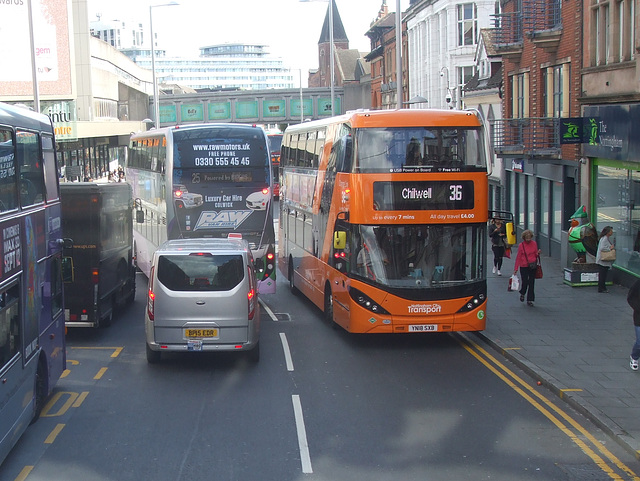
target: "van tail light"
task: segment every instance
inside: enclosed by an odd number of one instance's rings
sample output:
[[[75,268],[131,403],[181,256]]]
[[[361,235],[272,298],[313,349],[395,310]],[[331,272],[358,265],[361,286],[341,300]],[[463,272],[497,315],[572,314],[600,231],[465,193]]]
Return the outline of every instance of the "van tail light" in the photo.
[[[155,267],[152,267],[150,272],[149,281],[148,301],[147,308],[147,312],[149,320],[152,321],[154,320],[154,307],[155,295],[153,290],[153,286],[154,272]]]
[[[248,319],[251,320],[254,318],[255,312],[255,291],[252,287],[251,289],[248,293]]]
[[[94,284],[98,284],[99,282],[99,271],[96,267],[95,269],[92,269],[91,273],[92,283]]]

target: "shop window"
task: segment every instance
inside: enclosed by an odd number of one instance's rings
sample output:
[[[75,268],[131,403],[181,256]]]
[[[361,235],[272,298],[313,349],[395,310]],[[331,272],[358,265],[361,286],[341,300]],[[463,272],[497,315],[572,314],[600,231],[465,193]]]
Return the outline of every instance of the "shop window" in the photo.
[[[553,215],[551,238],[555,240],[561,240],[561,233],[563,229],[562,223],[563,187],[561,182],[553,182],[552,187],[552,217]],[[566,226],[565,230],[569,228]]]
[[[541,193],[540,197],[541,201],[540,210],[541,215],[540,220],[540,233],[549,236],[550,234],[550,215],[551,217],[550,206],[551,199],[550,192],[550,181],[546,180],[541,180],[540,185]]]
[[[630,270],[640,276],[640,171],[597,165],[597,171],[593,204],[596,212],[591,219],[599,233],[605,225],[611,225],[614,230],[614,243],[616,244],[617,258],[614,265]]]

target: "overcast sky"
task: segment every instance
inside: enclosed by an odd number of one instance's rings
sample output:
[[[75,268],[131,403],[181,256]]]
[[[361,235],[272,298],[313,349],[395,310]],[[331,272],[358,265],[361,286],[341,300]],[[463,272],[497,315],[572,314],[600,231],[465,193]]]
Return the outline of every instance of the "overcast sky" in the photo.
[[[175,6],[157,7],[153,9],[153,27],[158,36],[159,47],[167,49],[168,55],[197,56],[201,46],[232,42],[267,44],[273,54],[283,58],[285,65],[294,69],[303,69],[303,78],[306,79],[308,70],[318,68],[318,42],[328,3],[317,0],[308,0],[304,2],[297,0],[175,0],[180,4]],[[382,5],[382,0],[335,0],[351,47],[370,52],[370,45],[366,33]],[[131,18],[147,26],[149,21],[149,5],[170,4],[169,0],[88,0],[90,21],[94,20],[96,12],[102,14],[102,20]],[[391,13],[396,10],[396,0],[387,0],[388,9]],[[401,8],[404,12],[409,6],[409,0],[401,0]]]

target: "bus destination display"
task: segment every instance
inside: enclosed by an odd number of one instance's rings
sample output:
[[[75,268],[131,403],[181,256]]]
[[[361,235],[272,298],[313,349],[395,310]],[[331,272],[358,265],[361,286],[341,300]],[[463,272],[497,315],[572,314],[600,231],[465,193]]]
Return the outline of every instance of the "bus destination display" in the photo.
[[[474,208],[474,185],[472,180],[455,180],[451,181],[426,181],[374,182],[373,187],[374,209],[381,211],[435,210],[469,210]]]

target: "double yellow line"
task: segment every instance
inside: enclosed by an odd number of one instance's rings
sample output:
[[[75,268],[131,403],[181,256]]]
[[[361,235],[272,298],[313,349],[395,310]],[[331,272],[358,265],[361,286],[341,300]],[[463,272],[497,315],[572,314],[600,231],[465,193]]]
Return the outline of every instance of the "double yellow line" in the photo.
[[[623,480],[628,479],[636,481],[640,481],[639,477],[600,442],[584,427],[565,411],[542,394],[532,386],[530,381],[525,381],[487,351],[464,334],[460,334],[456,336],[461,345],[474,357],[546,417],[589,457],[598,467],[612,479],[617,480]]]

